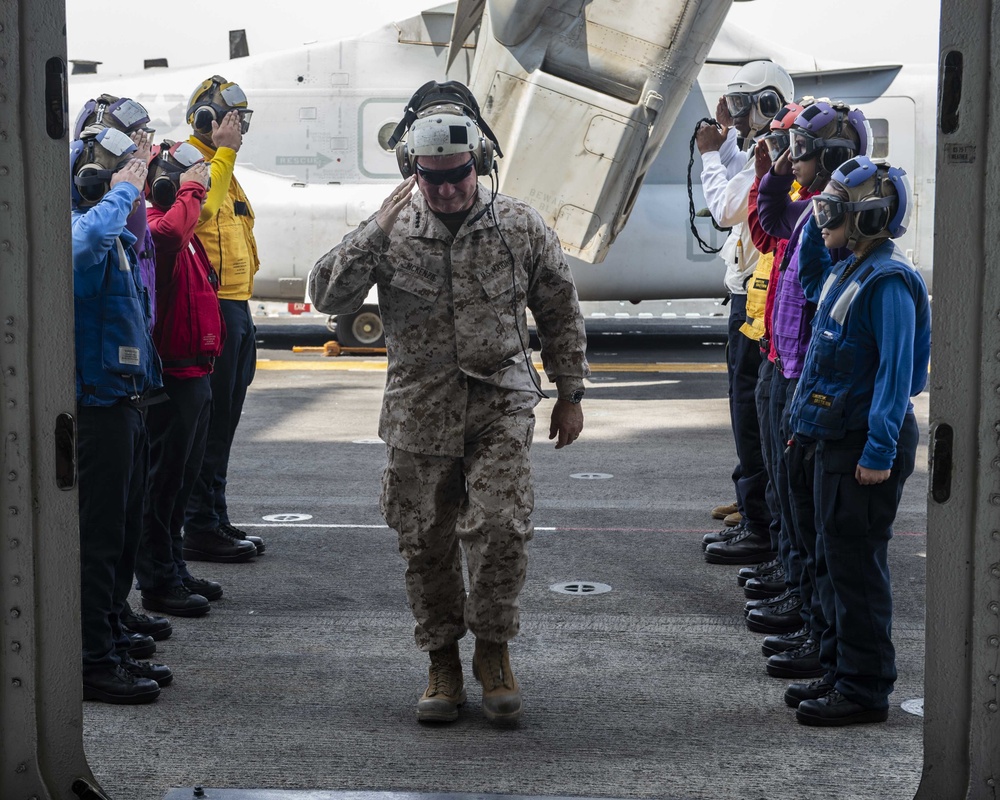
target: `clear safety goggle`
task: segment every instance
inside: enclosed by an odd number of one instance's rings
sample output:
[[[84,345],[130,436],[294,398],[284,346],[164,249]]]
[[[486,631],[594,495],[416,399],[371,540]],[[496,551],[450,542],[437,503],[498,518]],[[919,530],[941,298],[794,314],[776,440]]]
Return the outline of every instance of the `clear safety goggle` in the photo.
[[[760,139],[766,147],[771,161],[774,162],[789,148],[789,135],[787,131],[773,131]]]
[[[749,115],[755,105],[760,113],[765,117],[772,118],[781,108],[783,104],[777,92],[770,89],[766,89],[758,93],[752,93],[740,92],[728,93],[724,96],[729,113],[735,119]]]
[[[446,170],[430,170],[426,169],[421,165],[417,163],[417,172],[420,177],[429,184],[435,186],[440,186],[445,183],[454,185],[460,183],[467,178],[472,171],[475,165],[475,160],[470,158],[470,161],[461,166]]]
[[[790,157],[794,162],[812,158],[820,151],[826,148],[834,148],[839,147],[849,149],[851,153],[855,152],[857,146],[852,140],[840,138],[828,139],[818,138],[807,132],[798,130],[792,130],[790,135],[789,148]]]
[[[847,213],[854,212],[873,211],[890,207],[893,201],[891,197],[876,198],[854,202],[847,201],[835,195],[823,193],[812,198],[813,212],[817,223],[820,228],[832,229],[840,227],[844,220]]]

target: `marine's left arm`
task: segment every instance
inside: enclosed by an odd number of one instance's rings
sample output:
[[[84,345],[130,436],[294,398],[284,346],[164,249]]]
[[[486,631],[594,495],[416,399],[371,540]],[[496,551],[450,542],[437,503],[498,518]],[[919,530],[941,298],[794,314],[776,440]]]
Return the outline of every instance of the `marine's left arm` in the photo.
[[[583,428],[583,416],[580,404],[569,401],[584,388],[584,378],[590,373],[586,358],[586,335],[575,284],[556,234],[535,215],[527,222],[533,233],[531,247],[531,263],[526,265],[528,269],[527,304],[533,315],[541,345],[543,367],[548,378],[557,385],[558,397],[553,410],[549,434],[550,439],[557,438],[556,449],[572,444]]]
[[[871,288],[867,303],[870,331],[874,337],[879,360],[868,424],[868,439],[858,466],[885,474],[885,480],[896,458],[896,446],[904,417],[909,407],[914,367],[914,344],[916,336],[916,313],[914,299],[905,281],[899,276],[891,275],[877,281]]]
[[[555,232],[536,219],[528,222],[534,228],[531,245],[531,263],[525,265],[528,269],[527,306],[532,311],[541,345],[543,364],[547,377],[558,385],[560,397],[568,397],[583,386],[583,378],[590,373],[586,358],[586,336],[576,288],[568,265]]]

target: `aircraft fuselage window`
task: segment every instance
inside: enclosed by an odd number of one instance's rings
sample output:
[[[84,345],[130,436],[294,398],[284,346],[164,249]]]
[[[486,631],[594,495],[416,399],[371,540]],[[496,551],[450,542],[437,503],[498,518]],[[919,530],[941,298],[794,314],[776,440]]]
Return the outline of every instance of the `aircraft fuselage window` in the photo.
[[[299,109],[299,120],[312,120],[317,119],[318,111],[316,107],[303,107]]]
[[[389,146],[388,142],[395,128],[396,123],[391,121],[384,124],[379,130],[377,137],[380,146],[387,151],[391,151],[395,149]]]
[[[872,158],[887,158],[889,150],[888,146],[889,138],[889,124],[887,119],[879,118],[869,118],[869,120],[873,136],[873,147]]]

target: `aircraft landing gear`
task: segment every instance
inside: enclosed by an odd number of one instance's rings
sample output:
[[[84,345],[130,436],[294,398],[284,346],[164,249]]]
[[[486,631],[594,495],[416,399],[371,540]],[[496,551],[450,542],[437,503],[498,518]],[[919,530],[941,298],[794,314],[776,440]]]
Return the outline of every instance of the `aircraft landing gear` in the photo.
[[[335,330],[337,341],[344,347],[385,348],[384,331],[377,305],[365,305],[354,314],[343,314],[335,316]]]

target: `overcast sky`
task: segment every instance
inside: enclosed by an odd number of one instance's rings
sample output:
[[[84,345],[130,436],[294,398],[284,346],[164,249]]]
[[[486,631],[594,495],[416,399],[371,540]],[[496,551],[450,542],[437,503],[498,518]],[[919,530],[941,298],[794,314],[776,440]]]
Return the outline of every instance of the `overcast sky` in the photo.
[[[214,4],[199,0],[171,0],[165,3],[143,2],[133,4],[129,11],[130,24],[108,33],[107,15],[94,0],[66,0],[68,58],[102,61],[99,74],[111,75],[141,71],[144,58],[167,58],[173,68],[228,60],[228,30],[245,28],[251,54],[293,47],[308,41],[331,41],[374,29],[389,21],[405,18],[440,4],[432,0],[247,0]],[[913,53],[926,54],[921,60],[936,61],[939,0],[825,0],[758,0],[733,4],[731,19],[763,36],[783,35],[787,46],[809,52],[846,46],[845,60],[859,59],[858,48],[870,54],[869,63],[896,62],[914,57]],[[807,38],[793,39],[792,35],[810,30],[803,12],[811,5],[822,16],[810,15],[822,23],[823,46]],[[835,43],[839,31],[844,31],[840,46]],[[868,16],[871,8],[878,8],[877,17]],[[130,41],[126,34],[128,30],[138,32]]]

